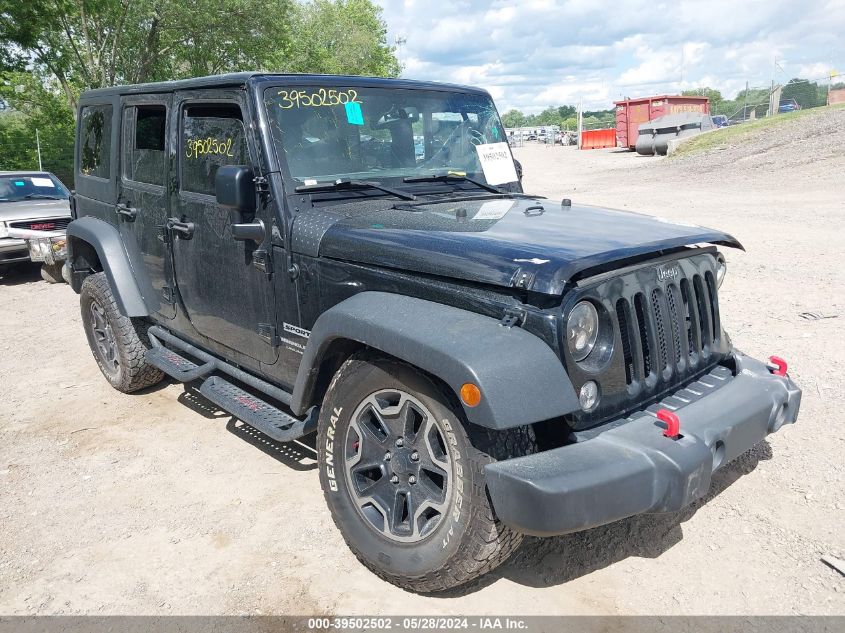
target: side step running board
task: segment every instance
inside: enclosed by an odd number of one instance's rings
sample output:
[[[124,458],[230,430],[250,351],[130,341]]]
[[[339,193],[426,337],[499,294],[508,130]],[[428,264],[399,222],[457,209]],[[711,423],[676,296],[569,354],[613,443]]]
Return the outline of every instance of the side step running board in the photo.
[[[264,434],[279,442],[289,442],[315,431],[317,427],[318,408],[314,407],[310,409],[306,418],[301,420],[290,415],[217,376],[211,376],[202,383],[200,393],[213,403]]]
[[[289,405],[292,399],[291,394],[182,340],[159,326],[151,326],[148,331],[150,341],[153,347],[146,352],[147,361],[180,382],[190,382],[199,378],[206,378],[200,388],[201,394],[218,406],[269,437],[280,442],[290,442],[316,430],[320,407],[309,408],[305,419],[300,419],[260,399],[218,376],[210,374],[216,372],[225,373],[240,382],[266,395],[272,400]],[[182,356],[177,352],[164,346],[162,341],[194,358],[199,359],[200,365]]]
[[[215,370],[214,362],[207,362],[200,366],[165,347],[161,346],[149,349],[145,355],[148,362],[176,380],[182,382],[189,382],[208,375]]]

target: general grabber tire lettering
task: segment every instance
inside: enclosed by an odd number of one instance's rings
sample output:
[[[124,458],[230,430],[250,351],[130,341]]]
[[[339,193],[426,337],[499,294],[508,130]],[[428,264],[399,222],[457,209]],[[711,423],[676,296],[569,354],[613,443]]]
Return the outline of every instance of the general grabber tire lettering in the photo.
[[[391,583],[416,592],[438,592],[462,585],[488,572],[506,560],[523,538],[497,520],[488,497],[482,469],[490,461],[527,454],[536,450],[536,440],[530,427],[496,432],[469,424],[449,390],[406,363],[365,352],[354,355],[338,370],[329,387],[321,410],[318,434],[320,480],[332,517],[351,550],[367,568]]]
[[[82,321],[91,350],[102,373],[114,388],[125,393],[130,393],[156,384],[162,380],[165,374],[146,362],[145,353],[150,347],[147,331],[148,325],[144,320],[126,317],[119,311],[105,273],[90,274],[83,282],[80,294],[80,302]]]

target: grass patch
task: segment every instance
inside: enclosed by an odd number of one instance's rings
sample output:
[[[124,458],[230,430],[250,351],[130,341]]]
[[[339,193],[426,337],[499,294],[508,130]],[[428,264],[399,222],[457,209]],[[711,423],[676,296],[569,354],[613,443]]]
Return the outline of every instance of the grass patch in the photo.
[[[744,142],[762,131],[779,127],[799,119],[815,116],[834,110],[845,109],[845,103],[779,114],[775,116],[763,118],[737,125],[719,129],[699,135],[681,145],[669,159],[709,150],[725,145],[732,145]]]

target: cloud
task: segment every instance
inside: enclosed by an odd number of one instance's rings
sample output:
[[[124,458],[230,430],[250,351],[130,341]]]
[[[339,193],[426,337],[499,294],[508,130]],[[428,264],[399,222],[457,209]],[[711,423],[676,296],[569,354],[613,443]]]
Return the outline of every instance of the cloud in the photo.
[[[831,68],[845,68],[845,51],[840,34],[845,32],[845,2],[828,0],[798,3],[793,0],[710,0],[706,2],[686,0],[552,0],[494,1],[376,0],[383,6],[391,40],[400,35],[407,41],[398,49],[404,77],[478,85],[490,90],[502,111],[514,107],[534,113],[548,106],[583,101],[587,109],[610,108],[615,99],[711,86],[731,98],[748,81],[752,87],[769,85],[772,80],[785,82],[794,77],[824,78]]]

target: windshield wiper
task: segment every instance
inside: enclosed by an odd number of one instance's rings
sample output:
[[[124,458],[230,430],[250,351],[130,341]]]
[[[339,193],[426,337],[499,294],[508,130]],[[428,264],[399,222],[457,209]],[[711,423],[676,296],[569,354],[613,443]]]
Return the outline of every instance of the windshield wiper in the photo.
[[[47,199],[60,200],[64,198],[44,194],[31,193],[22,197],[25,199],[34,199],[32,198]]]
[[[492,193],[500,194],[504,193],[496,187],[475,179],[468,177],[463,174],[454,172],[443,173],[419,176],[411,176],[403,178],[403,182],[409,183],[420,182],[447,182],[451,180],[467,182]]]
[[[305,192],[324,191],[337,191],[361,189],[376,189],[405,200],[417,200],[416,196],[407,192],[382,185],[381,183],[374,181],[365,181],[346,179],[337,179],[336,181],[328,183],[320,183],[297,186],[294,190],[299,193]]]

